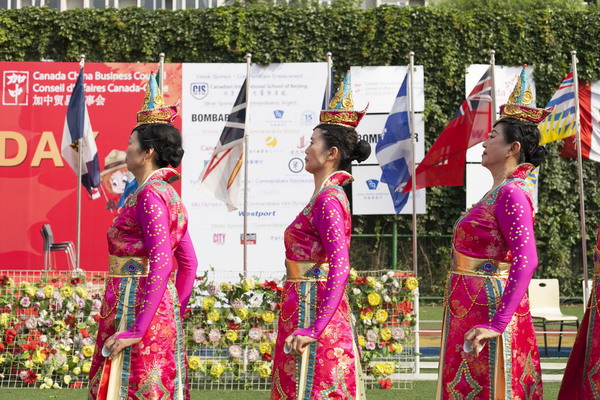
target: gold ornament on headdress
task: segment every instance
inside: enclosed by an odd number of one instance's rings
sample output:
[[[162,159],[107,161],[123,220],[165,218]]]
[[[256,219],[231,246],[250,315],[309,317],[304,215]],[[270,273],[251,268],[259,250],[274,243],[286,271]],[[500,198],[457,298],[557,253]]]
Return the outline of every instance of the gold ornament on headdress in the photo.
[[[161,91],[156,82],[156,74],[152,71],[146,90],[142,110],[137,113],[137,126],[145,124],[158,123],[172,123],[180,112],[180,102],[179,100],[175,106],[165,106],[163,97]]]
[[[355,111],[351,88],[350,75],[350,71],[348,71],[343,82],[340,85],[340,87],[329,103],[326,110],[322,110],[320,114],[320,124],[332,124],[355,128],[366,113],[368,106],[362,111]]]
[[[526,70],[527,65],[524,65],[513,91],[509,96],[508,103],[501,106],[500,109],[500,116],[497,122],[501,121],[504,118],[512,118],[537,124],[546,118],[552,111],[554,106],[548,109],[540,108],[536,108],[531,106],[534,102],[534,98],[528,80]]]

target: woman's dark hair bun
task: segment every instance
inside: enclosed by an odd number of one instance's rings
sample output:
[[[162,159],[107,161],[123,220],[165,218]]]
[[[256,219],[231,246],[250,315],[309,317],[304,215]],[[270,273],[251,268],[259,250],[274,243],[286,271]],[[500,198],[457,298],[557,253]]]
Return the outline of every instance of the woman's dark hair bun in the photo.
[[[357,143],[355,149],[353,153],[353,158],[360,163],[368,159],[371,153],[371,145],[366,141],[361,139]]]
[[[155,150],[155,160],[158,167],[162,168],[170,166],[177,168],[181,163],[184,152],[182,145],[181,135],[178,129],[172,125],[161,123],[154,123],[152,124],[144,124],[133,129],[138,132],[138,137],[140,142],[140,146],[144,151],[151,148]]]
[[[537,167],[541,164],[542,160],[544,159],[548,152],[544,146],[540,146],[538,145],[531,153],[528,157],[525,158],[529,159],[526,161]]]

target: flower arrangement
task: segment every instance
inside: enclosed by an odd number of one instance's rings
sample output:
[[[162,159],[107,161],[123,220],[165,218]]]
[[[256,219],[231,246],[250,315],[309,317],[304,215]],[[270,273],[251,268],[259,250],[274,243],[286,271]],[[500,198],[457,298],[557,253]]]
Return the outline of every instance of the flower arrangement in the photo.
[[[24,387],[55,388],[74,388],[86,386],[93,354],[103,287],[101,281],[90,282],[80,278],[60,277],[39,279],[35,282],[23,281],[16,283],[7,276],[0,276],[0,387],[3,381],[20,382]],[[276,281],[241,278],[236,282],[217,283],[208,280],[208,270],[196,279],[192,295],[184,316],[189,369],[192,387],[203,387],[224,382],[240,382],[261,384],[267,388],[270,383],[274,347],[277,334],[277,317],[282,289],[281,283]],[[400,371],[400,357],[407,359],[412,341],[412,292],[419,282],[408,274],[389,271],[378,277],[361,276],[352,269],[347,291],[350,305],[355,315],[357,335],[362,357],[363,369],[377,386],[388,389],[394,387],[394,375]]]

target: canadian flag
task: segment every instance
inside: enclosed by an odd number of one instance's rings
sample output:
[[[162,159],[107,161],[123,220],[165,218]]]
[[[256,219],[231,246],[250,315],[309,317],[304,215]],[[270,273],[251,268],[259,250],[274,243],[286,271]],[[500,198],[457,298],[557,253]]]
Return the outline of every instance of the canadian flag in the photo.
[[[580,123],[581,127],[580,131],[582,144],[582,158],[600,162],[600,81],[590,82],[579,80],[579,93]],[[577,158],[576,136],[574,135],[564,139],[564,143],[561,149],[561,157],[568,158]]]

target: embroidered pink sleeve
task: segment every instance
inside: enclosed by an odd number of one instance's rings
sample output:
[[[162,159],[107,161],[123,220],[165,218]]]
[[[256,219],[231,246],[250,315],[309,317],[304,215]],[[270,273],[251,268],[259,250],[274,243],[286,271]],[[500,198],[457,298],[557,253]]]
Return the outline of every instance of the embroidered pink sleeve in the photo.
[[[165,292],[173,266],[172,256],[173,252],[170,239],[168,211],[164,201],[150,190],[139,195],[136,211],[136,219],[141,227],[143,233],[145,246],[148,252],[149,266],[149,274],[145,281],[145,287],[140,287],[143,297],[137,309],[137,314],[133,327],[117,336],[120,338],[138,338],[143,337],[151,323]]]
[[[183,316],[193,289],[198,263],[193,245],[188,231],[187,230],[174,254],[177,261],[178,267],[175,284],[181,306],[180,309],[180,315]]]
[[[346,210],[341,202],[337,197],[330,195],[323,195],[316,198],[313,210],[313,224],[317,230],[327,256],[327,261],[330,265],[325,289],[324,297],[317,299],[317,313],[313,324],[308,328],[297,330],[293,334],[318,338],[328,325],[340,303],[344,294],[350,271],[348,239],[346,235],[347,228],[345,221]]]
[[[513,259],[505,289],[491,323],[477,326],[490,329],[501,333],[505,330],[527,290],[531,279],[538,265],[536,244],[533,227],[534,222],[532,206],[530,200],[524,191],[512,185],[503,187],[497,199],[498,204],[494,212],[502,234],[512,254]]]

